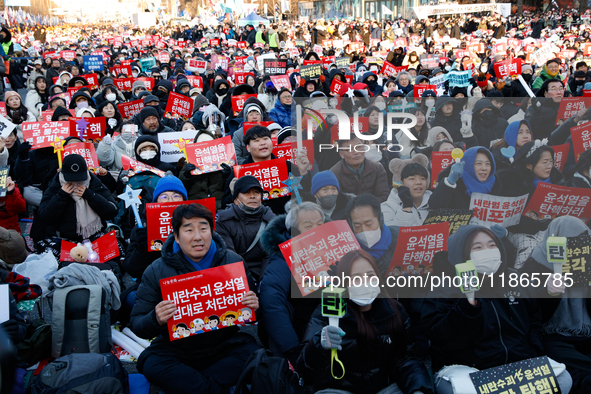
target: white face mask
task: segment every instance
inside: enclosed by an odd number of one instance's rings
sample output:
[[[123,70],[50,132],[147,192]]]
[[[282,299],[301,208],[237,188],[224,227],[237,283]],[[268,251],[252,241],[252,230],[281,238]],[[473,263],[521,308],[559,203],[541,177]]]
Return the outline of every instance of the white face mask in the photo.
[[[500,250],[497,248],[492,249],[487,249],[479,251],[471,252],[470,257],[476,268],[477,272],[484,275],[495,274],[502,262]]]
[[[370,248],[377,244],[381,238],[381,229],[378,228],[377,230],[369,231],[362,232],[357,234],[356,235],[359,241],[359,242],[363,243],[366,247]]]
[[[134,135],[132,133],[128,132],[123,132],[121,133],[121,137],[124,141],[128,142],[132,140]]]
[[[149,160],[154,158],[156,155],[157,154],[156,151],[148,150],[149,151],[144,151],[140,153],[140,157],[145,160]]]
[[[135,78],[137,78],[138,74],[137,72],[132,72],[132,76]]]
[[[386,106],[385,103],[381,102],[377,102],[379,103],[375,103],[375,105],[378,109],[383,110],[385,110]]]
[[[451,66],[450,65],[446,65],[445,68],[445,70],[449,72],[451,70]]]
[[[425,103],[427,107],[433,107],[435,104],[435,100],[433,99],[428,99],[430,100],[426,100]]]
[[[116,94],[112,93],[110,93],[105,96],[105,97],[107,100],[112,102],[115,101],[116,97]]]
[[[161,72],[162,79],[167,79],[168,74],[167,71],[163,70]]]
[[[349,299],[356,304],[360,306],[366,306],[372,304],[380,292],[380,288],[372,286],[368,284],[357,287],[348,287]]]

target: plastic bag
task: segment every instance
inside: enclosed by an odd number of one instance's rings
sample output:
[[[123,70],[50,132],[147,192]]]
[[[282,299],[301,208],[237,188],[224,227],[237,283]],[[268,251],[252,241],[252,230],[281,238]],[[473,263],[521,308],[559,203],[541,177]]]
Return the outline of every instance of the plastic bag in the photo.
[[[42,254],[30,254],[22,264],[17,264],[13,267],[12,271],[30,279],[30,283],[39,285],[42,289],[42,294],[46,294],[48,291],[49,279],[58,269],[58,263],[54,256],[51,252],[46,252]]]

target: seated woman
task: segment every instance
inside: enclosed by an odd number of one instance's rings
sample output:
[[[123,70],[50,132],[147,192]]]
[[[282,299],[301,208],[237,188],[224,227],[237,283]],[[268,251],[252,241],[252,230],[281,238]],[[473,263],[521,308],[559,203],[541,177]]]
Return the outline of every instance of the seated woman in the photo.
[[[575,167],[575,174],[571,179],[567,181],[566,185],[571,187],[586,188],[591,188],[591,150],[586,150],[580,155]]]
[[[369,284],[348,288],[347,313],[339,321],[339,327],[329,326],[327,318],[322,316],[320,305],[315,311],[309,324],[305,340],[306,344],[298,358],[297,369],[303,377],[305,382],[312,385],[316,393],[411,393],[434,393],[430,376],[422,360],[416,356],[412,338],[410,320],[402,305],[388,296],[383,287],[375,286],[374,282],[379,283],[383,280],[373,259],[366,251],[357,250],[345,254],[337,265],[337,275],[353,279],[366,277]],[[331,349],[337,349],[344,371],[334,361],[334,374],[331,374]],[[345,374],[341,379],[336,379],[340,374]]]
[[[514,122],[508,125],[505,131],[504,138],[491,148],[498,170],[509,168],[513,162],[510,159],[502,154],[502,149],[512,147],[514,148],[514,152],[517,153],[524,144],[533,140],[533,134],[529,122],[525,120]]]
[[[430,292],[424,301],[421,318],[421,326],[430,340],[433,371],[437,371],[435,377],[436,390],[439,394],[475,392],[468,373],[526,359],[545,355],[542,337],[543,332],[540,306],[536,299],[528,298],[528,289],[517,286],[512,288],[511,298],[507,294],[507,288],[499,285],[501,273],[507,276],[514,273],[502,242],[492,231],[482,226],[467,225],[461,227],[447,239],[448,252],[437,252],[433,261],[433,274],[455,277],[455,266],[469,260],[473,262],[481,282],[480,290],[471,298],[463,294],[459,288],[448,284]],[[562,392],[568,393],[573,381],[563,365],[550,360]],[[461,384],[467,381],[470,387]]]
[[[35,122],[36,120],[35,116],[32,114],[22,102],[20,96],[17,92],[13,91],[6,91],[5,94],[6,112],[7,112],[6,116],[8,120],[17,125],[17,134],[20,140],[23,141],[22,134],[22,122]]]

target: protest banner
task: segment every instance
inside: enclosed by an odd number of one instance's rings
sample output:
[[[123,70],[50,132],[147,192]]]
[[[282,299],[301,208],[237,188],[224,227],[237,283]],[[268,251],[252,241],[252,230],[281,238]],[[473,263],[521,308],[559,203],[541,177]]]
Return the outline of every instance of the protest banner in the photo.
[[[283,88],[287,89],[291,92],[291,84],[287,75],[271,75],[270,78],[277,91],[279,91]]]
[[[138,173],[143,172],[151,172],[161,177],[164,177],[165,172],[154,167],[150,166],[135,159],[129,157],[125,155],[121,155],[121,160],[123,169],[130,172],[128,176],[130,177]]]
[[[474,54],[484,53],[485,49],[485,44],[481,42],[476,43],[470,44],[466,46],[469,52],[470,52]]]
[[[0,197],[5,197],[7,193],[7,179],[9,175],[10,167],[9,165],[5,166],[1,166],[0,169]]]
[[[0,114],[0,137],[4,138],[5,139],[9,136],[16,127],[16,125],[9,120],[4,116]]]
[[[570,148],[569,142],[564,144],[552,146],[552,148],[554,151],[554,167],[560,171],[564,169]],[[578,160],[578,157],[575,158]]]
[[[124,74],[128,77],[132,77],[131,66],[129,65],[119,65],[115,64],[113,67],[113,73],[115,76],[119,76],[120,74]]]
[[[514,59],[512,60],[507,60],[495,63],[494,65],[495,73],[498,78],[504,78],[508,76],[521,75],[521,67],[522,63],[521,59]]]
[[[95,149],[93,142],[83,142],[81,143],[69,144],[65,146],[62,154],[64,158],[71,154],[77,154],[83,157],[87,165],[87,168],[92,171],[96,169],[100,166],[98,158]]]
[[[205,199],[173,202],[151,203],[146,203],[146,215],[148,247],[148,251],[159,251],[173,229],[171,223],[173,211],[180,205],[199,204],[210,210],[215,219],[216,213],[216,204],[214,196]]]
[[[138,100],[117,104],[118,109],[124,121],[130,121],[135,115],[140,113],[144,105],[143,99]]]
[[[432,262],[434,254],[438,252],[447,250],[447,241],[449,234],[449,224],[444,222],[442,223],[408,227],[401,227],[399,231],[398,238],[394,255],[390,263],[386,276],[413,275],[425,275],[431,271]]]
[[[437,54],[422,54],[424,55],[420,55],[420,62],[421,66],[425,68],[432,69],[439,67],[439,55]]]
[[[591,218],[591,207],[588,202],[591,198],[591,189],[560,186],[543,182],[539,182],[533,195],[526,207],[523,215],[535,220],[553,219],[559,216],[564,216],[568,215],[577,217],[586,222]]]
[[[344,83],[336,78],[333,78],[330,88],[330,92],[333,96],[337,97],[340,95],[341,85],[342,87]]]
[[[98,76],[95,72],[90,74],[79,75],[83,78],[88,82],[88,86],[87,87],[92,90],[94,90],[98,89]]]
[[[567,237],[566,263],[562,264],[562,273],[564,274],[569,273],[573,281],[573,287],[586,287],[591,286],[591,267],[587,265],[591,260],[591,235],[587,234],[581,234],[580,236],[574,237]]]
[[[209,43],[211,47],[219,46],[220,44],[220,39],[211,39],[210,38]]]
[[[194,99],[185,96],[174,92],[170,92],[167,104],[164,115],[165,118],[177,120],[181,119],[181,120],[185,121],[190,118],[193,113],[192,111],[194,103]]]
[[[167,322],[169,337],[172,341],[210,332],[234,326],[241,326],[256,321],[255,313],[241,303],[245,294],[250,290],[242,261],[234,263],[202,270],[172,277],[160,279],[160,283],[163,300],[172,301],[176,306],[175,314]]]
[[[448,81],[450,87],[456,86],[459,87],[466,87],[470,85],[470,81],[469,81],[472,76],[472,71],[469,70],[465,71],[453,71],[445,75],[445,80]]]
[[[436,95],[437,91],[437,86],[431,84],[427,85],[423,84],[416,84],[414,87],[414,97],[421,98],[423,94],[426,90],[432,90]]]
[[[478,193],[472,193],[469,210],[474,210],[474,218],[473,223],[481,225],[488,228],[495,224],[499,224],[505,228],[519,224],[523,211],[527,202],[528,194],[517,197],[505,197],[488,194]]]
[[[333,65],[336,60],[336,57],[334,56],[324,56],[321,61],[321,62],[323,69],[328,70],[328,69],[332,63]]]
[[[158,138],[161,148],[160,152],[162,161],[170,163],[176,163],[182,158],[186,156],[180,151],[178,146],[176,146],[179,142],[180,137],[187,140],[193,141],[198,131],[199,130],[187,130],[178,132],[159,133],[157,134]]]
[[[431,183],[431,188],[435,189],[437,186],[439,174],[445,169],[455,162],[451,155],[451,151],[444,151],[440,152],[432,152],[432,160]]]
[[[52,143],[56,140],[56,137],[61,140],[70,136],[70,125],[69,121],[62,121],[60,122],[26,122],[22,123],[22,129],[23,139],[32,145],[31,149],[37,149],[41,148],[52,147]]]
[[[113,82],[117,88],[118,89],[123,92],[131,92],[133,82],[133,78],[113,78]]]
[[[285,75],[287,71],[287,60],[281,59],[264,59],[264,73],[267,75]]]
[[[297,144],[294,142],[281,143],[283,144],[273,146],[273,154],[279,159],[284,158],[291,162],[292,164],[297,166],[297,156],[294,160],[294,158],[297,154]],[[307,156],[309,162],[308,171],[312,171],[314,166],[314,144],[313,140],[302,140],[302,149],[303,153]]]
[[[430,210],[428,215],[423,224],[424,225],[434,224],[447,222],[449,225],[449,233],[450,235],[456,232],[461,226],[469,224],[474,212],[473,210],[459,209],[450,209],[442,208],[440,209]]]
[[[103,56],[101,55],[91,55],[87,56],[83,56],[83,68],[85,72],[102,71],[104,70]]]
[[[158,53],[158,58],[161,63],[169,63],[170,61],[170,54],[167,52],[162,51]]]
[[[390,76],[395,75],[397,74],[396,69],[396,67],[394,65],[387,61],[384,61],[383,65],[380,71],[380,74],[383,74],[384,76],[389,78]]]
[[[91,242],[93,251],[97,253],[98,257],[97,263],[102,264],[119,256],[120,254],[115,230],[108,233]],[[75,243],[64,240],[61,241],[61,248],[60,261],[65,262],[77,262],[70,254],[71,249],[77,246]]]
[[[555,58],[555,51],[558,52],[560,51],[552,44],[550,45],[545,45],[541,48],[531,54],[531,59],[536,65],[540,67],[544,65],[548,60]]]
[[[286,181],[289,177],[286,163],[286,159],[274,159],[265,161],[247,164],[239,165],[233,167],[236,179],[246,175],[251,175],[258,179],[263,189],[263,199],[266,200],[288,196],[291,194],[287,186],[282,183],[282,181]]]
[[[320,60],[304,60],[303,63],[303,65],[322,65],[322,61]]]
[[[561,123],[561,121],[565,121],[576,115],[579,111],[591,107],[591,98],[577,97],[563,97],[560,102],[560,106],[559,107],[555,124],[557,125]]]
[[[231,167],[236,164],[236,158],[235,149],[230,136],[226,136],[215,140],[186,144],[186,148],[187,161],[196,167],[190,174],[197,175],[219,171],[223,169],[221,165],[226,164]]]
[[[591,148],[591,122],[586,122],[579,126],[571,127],[571,132],[573,148],[576,162],[580,158],[578,157],[585,151]]]
[[[547,356],[527,359],[475,372],[470,373],[470,377],[474,385],[474,389],[476,393],[494,393],[498,391],[500,393],[518,393],[527,394],[557,393],[560,389],[555,375],[549,360]]]
[[[203,88],[203,82],[202,77],[193,75],[187,75],[186,78],[190,84],[192,88],[204,89]]]
[[[312,79],[319,78],[322,73],[322,68],[320,64],[313,64],[309,65],[305,65],[300,67],[300,77],[303,78]]]
[[[344,68],[348,67],[351,62],[351,59],[348,57],[339,57],[335,59],[335,63],[338,68]]]
[[[245,94],[247,95],[233,96],[231,98],[232,108],[234,116],[238,116],[242,110],[244,105],[244,103],[248,98],[253,97],[257,98],[257,94]]]
[[[155,83],[154,78],[146,77],[138,77],[140,78],[135,78],[136,81],[140,81],[144,82],[144,86],[147,91],[152,91],[155,85]]]
[[[41,111],[42,122],[43,121],[45,121],[50,122],[53,116],[54,112],[53,110],[49,111]],[[75,115],[75,109],[68,109],[68,111],[71,115],[73,118]]]
[[[212,69],[216,70],[214,69],[220,68],[224,71],[228,72],[229,57],[222,55],[212,55],[210,61],[211,70]]]
[[[106,118],[101,116],[102,117],[90,118],[85,118],[69,117],[70,127],[70,135],[75,137],[80,138],[80,127],[77,122],[78,122],[82,119],[84,119],[87,124],[85,129],[82,135],[82,139],[96,142],[100,141],[104,137],[106,129]]]
[[[202,73],[206,71],[207,69],[207,62],[194,59],[189,59],[188,64],[187,70],[194,72]]]
[[[360,246],[347,221],[343,220],[329,222],[305,232],[279,245],[280,250],[290,269],[294,279],[302,296],[306,296],[323,287],[321,276],[328,276],[328,270],[330,266],[338,261],[347,253],[354,250],[359,250]]]
[[[156,67],[156,60],[153,56],[148,58],[144,58],[140,59],[140,67],[143,72],[151,72],[151,68]]]

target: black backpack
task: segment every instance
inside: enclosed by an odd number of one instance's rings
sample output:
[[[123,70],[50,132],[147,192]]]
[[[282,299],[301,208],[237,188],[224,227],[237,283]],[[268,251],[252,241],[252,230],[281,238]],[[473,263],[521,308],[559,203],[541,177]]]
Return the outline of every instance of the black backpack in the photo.
[[[263,349],[259,349],[250,356],[236,386],[235,394],[302,394],[306,392],[302,380],[296,372],[291,371],[287,359],[280,357],[273,357],[270,352]],[[246,386],[249,385],[250,389]]]
[[[118,358],[110,353],[103,354],[89,353],[77,353],[62,357],[46,365],[41,372],[33,381],[28,390],[28,394],[50,394],[69,393],[100,394],[106,393],[115,394],[128,394],[129,390],[127,373]]]

